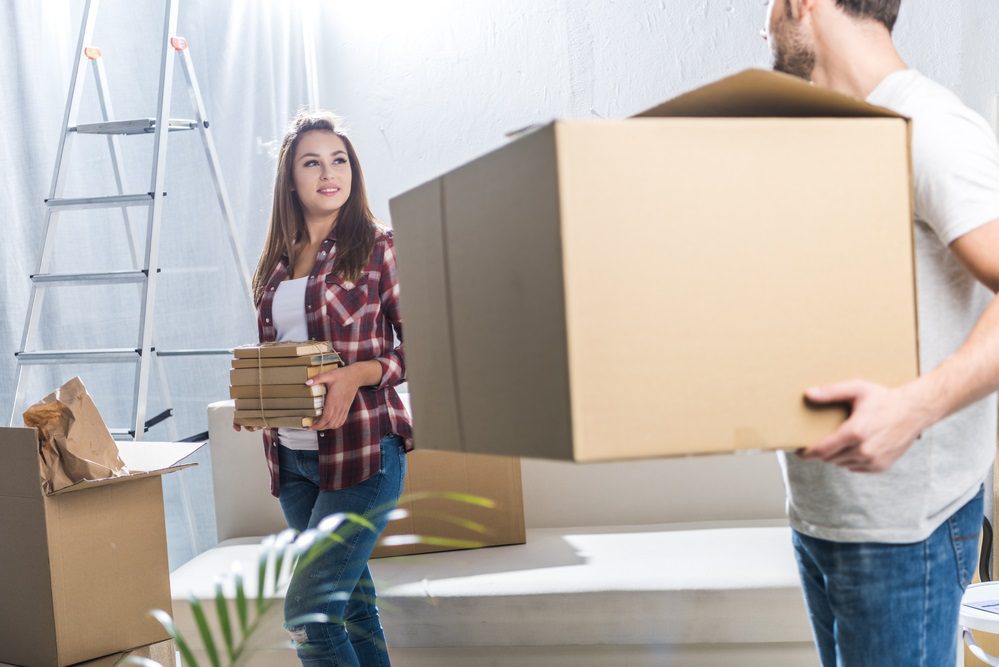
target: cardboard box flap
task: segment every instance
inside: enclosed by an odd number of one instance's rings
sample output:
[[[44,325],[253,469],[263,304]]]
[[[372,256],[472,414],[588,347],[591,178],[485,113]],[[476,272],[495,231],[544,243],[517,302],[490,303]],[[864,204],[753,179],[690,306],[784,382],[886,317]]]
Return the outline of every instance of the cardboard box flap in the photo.
[[[905,118],[889,110],[812,84],[790,75],[758,69],[750,69],[688,92],[634,116],[639,117],[878,117]]]
[[[207,441],[191,443],[153,442],[118,442],[119,454],[131,473],[126,476],[94,480],[84,480],[48,495],[54,495],[134,480],[152,476],[167,474],[196,465],[195,463],[181,463],[208,442]]]

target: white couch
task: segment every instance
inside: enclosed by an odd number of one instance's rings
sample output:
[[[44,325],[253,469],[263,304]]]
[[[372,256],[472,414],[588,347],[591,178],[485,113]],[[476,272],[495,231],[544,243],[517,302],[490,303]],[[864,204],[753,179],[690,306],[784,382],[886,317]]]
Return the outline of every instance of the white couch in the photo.
[[[773,454],[747,454],[621,463],[579,465],[524,459],[522,468],[528,541],[525,545],[374,560],[372,566],[394,664],[404,667],[647,665],[817,666],[783,512],[783,491]],[[212,598],[214,577],[242,561],[245,572],[253,570],[260,536],[284,528],[277,502],[269,496],[258,435],[231,431],[231,400],[209,406],[210,440],[220,544],[177,569],[171,576],[177,625],[194,635],[187,594]],[[279,600],[255,640],[247,666],[298,665],[282,627]]]

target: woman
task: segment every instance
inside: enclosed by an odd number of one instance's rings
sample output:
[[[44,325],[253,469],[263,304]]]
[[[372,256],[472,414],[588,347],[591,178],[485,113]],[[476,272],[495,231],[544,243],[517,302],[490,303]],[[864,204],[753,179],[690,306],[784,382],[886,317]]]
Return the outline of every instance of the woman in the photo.
[[[316,527],[325,516],[348,511],[365,516],[376,530],[349,526],[343,544],[335,544],[293,577],[285,601],[286,626],[304,666],[349,665],[377,666],[390,665],[367,561],[404,484],[406,452],[412,449],[411,423],[395,388],[405,377],[403,346],[393,347],[393,337],[401,341],[397,276],[392,235],[375,221],[369,207],[361,168],[353,146],[330,112],[299,113],[284,137],[279,157],[271,218],[265,248],[253,279],[260,340],[329,340],[346,366],[322,373],[306,384],[326,384],[323,412],[311,429],[265,429],[264,444],[271,476],[271,492],[278,497],[289,526],[300,531]],[[325,614],[329,622],[301,622],[307,614]]]

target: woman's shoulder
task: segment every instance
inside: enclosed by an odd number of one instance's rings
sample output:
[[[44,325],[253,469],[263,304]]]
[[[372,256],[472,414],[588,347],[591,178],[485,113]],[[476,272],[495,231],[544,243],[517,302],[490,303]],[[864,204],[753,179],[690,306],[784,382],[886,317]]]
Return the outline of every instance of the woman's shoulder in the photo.
[[[394,264],[395,260],[394,240],[392,230],[377,222],[374,226],[374,237],[366,266],[364,271],[377,280],[379,275],[385,271],[385,266]]]
[[[392,229],[381,223],[376,223],[374,234],[374,245],[384,247],[394,247],[394,234]]]
[[[372,249],[371,258],[378,263],[383,263],[386,257],[390,257],[394,255],[394,234],[392,230],[384,225],[378,224],[375,228],[374,242]]]

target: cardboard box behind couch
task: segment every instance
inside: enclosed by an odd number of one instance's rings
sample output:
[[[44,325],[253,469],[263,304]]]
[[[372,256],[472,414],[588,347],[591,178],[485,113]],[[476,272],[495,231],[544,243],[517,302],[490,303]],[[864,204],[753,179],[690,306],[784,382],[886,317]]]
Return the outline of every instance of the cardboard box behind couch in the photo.
[[[187,466],[177,464],[201,444],[174,444],[154,450],[155,443],[118,443],[122,457],[131,470],[151,471],[100,481],[82,482],[47,496],[41,489],[36,429],[30,428],[0,428],[0,618],[0,662],[36,667],[60,667],[165,640],[168,634],[147,612],[155,608],[171,610],[161,475]]]
[[[392,200],[391,207],[398,248],[409,379],[420,442],[435,449],[582,461],[800,447],[832,431],[843,418],[842,410],[811,411],[802,402],[804,388],[859,376],[894,386],[918,375],[908,121],[890,112],[771,72],[748,71],[667,102],[638,118],[620,121],[556,121]]]
[[[378,545],[373,553],[374,558],[445,551],[457,548],[446,542],[434,542],[435,538],[473,542],[486,546],[500,546],[526,543],[526,536],[520,462],[519,458],[476,455],[418,449],[407,455],[407,470],[400,509],[407,510],[407,516],[389,522]],[[492,501],[496,507],[490,508],[446,498],[405,499],[414,494],[443,492],[475,495]],[[393,544],[393,537],[419,535],[424,541],[413,543]],[[478,523],[485,532],[479,532],[468,527]]]
[[[455,501],[430,499],[402,503],[400,507],[408,511],[408,516],[391,521],[384,532],[383,537],[413,535],[480,542],[485,546],[521,544],[526,540],[520,459],[423,450],[418,439],[416,450],[407,455],[407,469],[403,494],[446,492],[471,494],[494,500],[495,510]],[[213,483],[219,541],[276,533],[287,527],[278,502],[268,492],[268,473],[260,448],[260,433],[232,431],[233,400],[213,403],[208,407]],[[379,544],[373,554],[373,558],[451,550],[454,546],[421,543],[392,545]],[[469,523],[480,523],[487,531],[482,534],[468,528]],[[403,402],[408,406],[408,394],[402,394]]]

